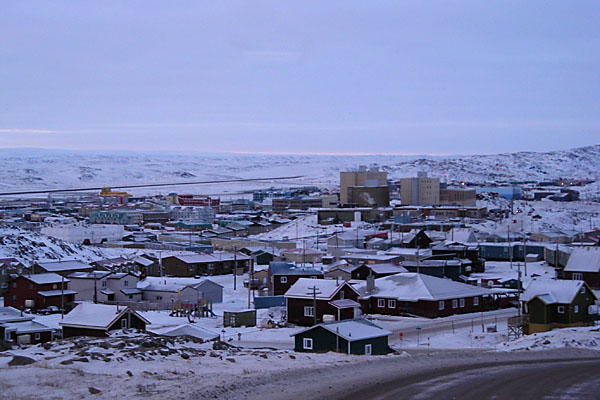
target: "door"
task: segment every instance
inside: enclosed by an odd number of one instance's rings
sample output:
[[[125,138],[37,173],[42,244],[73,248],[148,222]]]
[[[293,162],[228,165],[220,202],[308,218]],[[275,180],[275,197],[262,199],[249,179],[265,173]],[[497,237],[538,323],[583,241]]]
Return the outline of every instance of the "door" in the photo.
[[[372,355],[372,345],[370,344],[366,344],[365,347],[365,355]]]

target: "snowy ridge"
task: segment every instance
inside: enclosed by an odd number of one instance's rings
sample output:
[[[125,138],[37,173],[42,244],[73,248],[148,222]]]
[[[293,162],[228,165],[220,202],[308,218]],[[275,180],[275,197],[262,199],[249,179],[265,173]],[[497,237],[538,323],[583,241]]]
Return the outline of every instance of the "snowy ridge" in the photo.
[[[282,186],[299,185],[320,185],[333,188],[339,184],[339,172],[355,168],[360,165],[378,166],[389,173],[390,178],[395,179],[416,175],[417,171],[426,171],[432,176],[443,177],[446,173],[449,180],[479,182],[521,180],[546,180],[563,178],[584,179],[600,179],[600,144],[568,150],[547,152],[524,152],[503,154],[442,157],[437,156],[365,155],[357,156],[327,155],[220,154],[216,153],[191,155],[127,153],[119,154],[102,154],[32,149],[0,149],[0,160],[5,167],[0,172],[0,190],[67,188],[78,188],[92,186],[115,186],[121,184],[129,184],[197,181],[224,179],[257,178],[298,175],[306,176],[301,180],[278,184]],[[234,193],[250,186],[230,185],[212,185],[200,187],[206,193]],[[251,188],[270,187],[272,183],[253,183]],[[157,189],[146,189],[145,193],[157,193]],[[161,189],[163,194],[171,189]]]

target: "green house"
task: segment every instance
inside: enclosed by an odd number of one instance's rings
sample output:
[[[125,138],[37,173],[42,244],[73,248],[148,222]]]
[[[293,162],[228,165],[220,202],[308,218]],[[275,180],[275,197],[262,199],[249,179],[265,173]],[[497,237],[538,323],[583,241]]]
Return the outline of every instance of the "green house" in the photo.
[[[356,355],[384,355],[393,351],[389,348],[388,341],[388,336],[392,333],[364,319],[360,318],[359,319],[339,321],[324,323],[305,329],[292,335],[295,339],[295,352],[337,352]]]
[[[521,296],[524,313],[529,316],[528,334],[547,331],[558,328],[594,325],[597,318],[596,296],[584,281],[574,280],[564,280],[534,279]]]

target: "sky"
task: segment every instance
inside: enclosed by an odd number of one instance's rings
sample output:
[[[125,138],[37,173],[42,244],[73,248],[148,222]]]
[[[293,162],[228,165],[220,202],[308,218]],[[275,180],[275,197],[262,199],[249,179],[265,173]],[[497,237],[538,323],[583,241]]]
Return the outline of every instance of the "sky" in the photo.
[[[105,0],[100,2],[74,0],[22,1],[0,0],[0,148],[28,147],[96,151],[118,151],[364,154],[485,154],[516,151],[549,151],[600,143],[600,2],[596,1],[381,1],[200,1]]]

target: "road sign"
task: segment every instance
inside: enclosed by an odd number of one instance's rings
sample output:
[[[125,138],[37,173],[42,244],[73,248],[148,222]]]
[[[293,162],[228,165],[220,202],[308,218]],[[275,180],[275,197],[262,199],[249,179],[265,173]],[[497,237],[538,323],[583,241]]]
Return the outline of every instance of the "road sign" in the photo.
[[[423,328],[420,327],[416,327],[416,330],[419,331]]]

